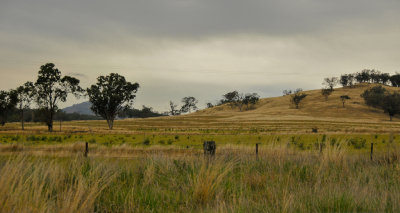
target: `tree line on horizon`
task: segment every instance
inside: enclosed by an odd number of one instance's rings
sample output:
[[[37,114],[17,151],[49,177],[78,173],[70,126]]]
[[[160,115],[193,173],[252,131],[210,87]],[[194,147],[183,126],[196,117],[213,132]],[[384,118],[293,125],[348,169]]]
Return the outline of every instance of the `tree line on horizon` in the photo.
[[[361,95],[366,105],[372,107],[380,109],[389,115],[391,122],[395,115],[400,114],[400,92],[392,92],[382,87],[382,85],[397,87],[400,87],[400,74],[397,73],[393,75],[372,69],[365,69],[361,71],[351,74],[344,74],[339,77],[332,77],[324,78],[322,85],[325,85],[321,90],[321,95],[325,97],[325,101],[333,93],[334,87],[339,84],[345,87],[353,87],[357,83],[371,83],[380,84],[364,91]],[[283,96],[290,96],[290,104],[296,106],[294,107],[299,110],[299,106],[303,99],[307,97],[301,88],[294,90],[283,90]],[[345,102],[351,98],[345,94],[339,96],[343,109],[345,106]]]
[[[344,87],[353,87],[355,83],[368,83],[381,84],[365,90],[360,96],[363,98],[366,105],[375,108],[382,110],[389,115],[391,122],[395,115],[400,114],[400,93],[396,91],[392,92],[382,87],[382,85],[396,87],[400,87],[400,74],[397,73],[393,75],[376,70],[372,69],[365,69],[360,72],[352,73],[354,74],[344,74],[340,76],[340,78],[335,77],[325,78],[323,83],[326,87],[321,89],[321,93],[327,99],[329,95],[333,92],[335,86],[340,84]],[[351,98],[347,95],[341,95],[340,98],[344,106],[346,100]]]
[[[341,75],[338,79],[337,77],[327,78],[324,79],[326,85],[327,84],[330,86],[340,84],[344,87],[351,87],[356,83],[375,83],[396,87],[400,87],[400,74],[398,73],[391,75],[389,73],[385,73],[378,70],[372,69],[363,69],[362,71],[350,74],[345,74]]]
[[[7,91],[0,90],[0,121],[1,125],[5,124],[10,116],[15,118],[16,109],[20,114],[21,128],[24,129],[24,124],[26,117],[25,112],[30,110],[32,121],[39,120],[44,121],[48,127],[48,131],[53,131],[53,123],[56,118],[66,120],[78,115],[69,115],[60,111],[57,105],[61,102],[65,102],[68,95],[73,95],[78,98],[82,96],[88,97],[91,104],[91,110],[95,113],[96,117],[89,117],[86,119],[99,119],[100,117],[106,120],[108,125],[109,129],[113,129],[114,120],[118,117],[122,118],[137,117],[150,117],[172,115],[179,115],[185,113],[189,113],[197,109],[198,100],[194,97],[190,96],[182,98],[180,107],[170,100],[170,111],[162,113],[155,112],[151,107],[143,106],[142,110],[132,108],[133,101],[139,88],[139,84],[126,81],[125,77],[115,73],[104,76],[99,76],[96,83],[85,89],[79,86],[80,81],[76,78],[69,76],[61,76],[61,73],[52,62],[41,66],[38,75],[37,79],[34,83],[29,81],[14,89]],[[389,85],[389,81],[392,86],[400,87],[400,74],[391,75],[374,70],[369,70],[365,69],[360,72],[341,75],[340,78],[335,77],[325,78],[323,84],[327,87],[322,89],[321,93],[327,98],[333,91],[335,86],[340,83],[344,87],[352,86],[356,83],[377,83],[385,85]],[[362,95],[367,105],[380,108],[389,114],[391,119],[396,114],[400,114],[400,104],[395,106],[393,103],[400,103],[400,95],[376,88],[368,92],[366,90]],[[223,98],[215,104],[207,103],[207,108],[228,104],[233,108],[237,108],[241,111],[254,109],[260,98],[257,93],[251,93],[243,94],[235,90],[222,95]],[[300,88],[294,91],[288,90],[284,90],[284,95],[291,95],[291,102],[298,110],[300,102],[307,96]],[[339,96],[343,103],[343,108],[346,100],[351,98],[346,95]],[[37,105],[38,109],[29,109],[33,102]],[[376,99],[380,105],[370,104]]]
[[[151,117],[173,115],[178,115],[191,112],[198,109],[196,105],[199,101],[191,96],[182,98],[182,106],[178,107],[174,102],[170,101],[170,112],[158,113],[151,108],[143,105],[141,110],[132,107],[137,92],[139,88],[139,84],[126,81],[125,77],[116,73],[111,73],[105,76],[99,76],[96,83],[85,89],[79,86],[80,81],[76,78],[71,76],[62,76],[60,72],[53,63],[46,63],[39,68],[37,80],[34,82],[28,81],[15,89],[12,89],[8,91],[0,90],[0,123],[2,126],[8,121],[15,121],[18,113],[21,124],[21,129],[24,130],[24,121],[37,121],[44,122],[47,126],[49,132],[53,131],[54,119],[67,120],[79,119],[96,120],[101,118],[106,119],[109,129],[113,129],[114,122],[115,118]],[[73,95],[77,98],[84,96],[88,98],[91,105],[90,109],[94,112],[96,116],[86,115],[80,115],[77,113],[65,113],[59,109],[59,103],[67,100],[68,95]],[[219,105],[227,103],[239,107],[241,112],[245,105],[247,110],[259,100],[259,96],[255,93],[244,95],[236,91],[225,94],[223,99],[215,105]],[[37,105],[37,109],[31,109],[32,102]],[[211,107],[209,102],[206,106]]]

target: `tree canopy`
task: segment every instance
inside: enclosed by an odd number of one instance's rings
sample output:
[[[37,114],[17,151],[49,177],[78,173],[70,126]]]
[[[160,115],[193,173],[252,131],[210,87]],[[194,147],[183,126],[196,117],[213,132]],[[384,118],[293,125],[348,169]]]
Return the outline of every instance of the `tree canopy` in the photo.
[[[9,114],[15,107],[17,103],[18,99],[17,94],[15,90],[6,91],[0,90],[0,123],[3,127],[7,121],[7,118]]]
[[[323,88],[321,91],[321,93],[325,98],[325,100],[328,100],[328,97],[332,94],[332,90],[330,89]]]
[[[112,129],[115,118],[118,114],[120,112],[124,109],[131,106],[136,95],[135,95],[139,87],[138,83],[127,82],[124,76],[120,75],[116,73],[112,73],[106,76],[99,76],[97,79],[97,83],[87,88],[87,93],[89,97],[89,100],[92,104],[91,109],[95,114],[100,116],[107,120],[108,125],[110,130]]]
[[[187,112],[191,113],[191,110],[197,110],[197,106],[196,105],[198,102],[199,101],[195,98],[191,96],[186,97],[182,98],[182,102],[183,104],[180,111],[182,112],[180,113],[187,113]]]
[[[259,95],[256,93],[250,93],[252,94],[248,93],[250,94],[246,94],[243,100],[243,104],[247,105],[246,106],[246,109],[249,109],[250,107],[255,105],[259,100]]]
[[[380,85],[378,86],[376,86],[364,91],[361,95],[363,98],[365,102],[368,106],[376,107],[380,107],[382,104],[383,98],[386,92],[388,91]]]
[[[20,112],[21,118],[21,127],[23,131],[24,129],[24,111],[29,108],[29,107],[34,95],[35,95],[35,90],[34,85],[32,82],[28,81],[29,82],[24,83],[24,85],[20,86],[16,89],[17,97],[17,104]]]
[[[397,92],[393,92],[393,93],[387,90],[381,86],[376,86],[364,91],[364,93],[360,95],[363,97],[366,104],[373,107],[383,109],[386,114],[387,112],[390,117],[391,122],[394,115],[399,114],[400,114],[400,94]]]
[[[324,85],[327,87],[331,90],[333,90],[333,86],[334,88],[338,83],[339,82],[337,77],[332,77],[328,78],[325,78],[323,84]]]
[[[61,77],[61,72],[57,69],[53,63],[48,63],[41,66],[38,73],[38,77],[34,85],[35,87],[34,93],[36,102],[40,109],[44,112],[46,118],[46,122],[49,131],[53,131],[53,121],[55,112],[58,110],[58,105],[60,101],[65,102],[67,98],[68,94],[73,94],[78,98],[82,91],[83,91],[79,84],[80,81],[74,77],[68,76]]]
[[[299,109],[299,106],[301,102],[301,101],[308,95],[304,93],[303,94],[302,89],[297,89],[295,93],[292,95],[291,99],[291,103],[293,103],[295,105],[296,109]]]
[[[128,108],[125,109],[121,111],[118,115],[118,117],[123,118],[143,118],[154,117],[165,116],[155,111],[154,111],[152,107],[148,107],[144,105],[143,104],[142,109]]]
[[[348,100],[351,98],[347,95],[341,95],[340,98],[342,102],[342,106],[345,107],[345,103],[347,99]]]
[[[178,108],[178,106],[172,101],[169,102],[170,108],[169,114],[173,116],[178,115],[180,115],[181,112],[180,111]]]

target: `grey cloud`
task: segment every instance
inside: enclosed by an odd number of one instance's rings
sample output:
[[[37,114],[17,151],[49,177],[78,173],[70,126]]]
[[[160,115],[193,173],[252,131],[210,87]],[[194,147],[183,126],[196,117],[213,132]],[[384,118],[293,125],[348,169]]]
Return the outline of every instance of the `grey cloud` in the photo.
[[[52,61],[65,74],[80,76],[83,88],[93,84],[97,76],[117,72],[141,85],[135,106],[148,105],[162,111],[166,110],[169,99],[178,102],[183,96],[192,95],[204,102],[217,100],[225,92],[236,89],[245,92],[258,92],[262,97],[280,95],[282,90],[300,87],[307,89],[320,88],[323,77],[358,71],[363,68],[375,68],[392,73],[399,70],[400,0],[338,0],[334,1],[322,0],[141,0],[134,1],[122,0],[0,0],[0,75],[5,77],[0,80],[0,89],[14,88],[27,80],[35,79],[40,65]],[[78,102],[69,98],[67,105]]]
[[[14,0],[1,3],[0,16],[0,27],[4,30],[22,33],[29,31],[45,37],[51,38],[55,36],[67,38],[79,38],[89,40],[106,35],[118,37],[118,33],[122,31],[140,35],[160,36],[195,37],[223,35],[237,33],[283,34],[304,33],[323,29],[333,24],[352,20],[374,20],[389,14],[398,12],[400,8],[400,2],[395,0],[385,0],[381,1],[369,0],[338,0],[334,1],[312,0],[283,0],[277,1],[251,0],[247,1],[239,0],[142,0],[133,1],[123,0],[118,1],[100,0],[93,1],[85,0],[78,1],[74,0],[68,1],[41,0],[29,1]],[[368,21],[362,23],[368,26]]]

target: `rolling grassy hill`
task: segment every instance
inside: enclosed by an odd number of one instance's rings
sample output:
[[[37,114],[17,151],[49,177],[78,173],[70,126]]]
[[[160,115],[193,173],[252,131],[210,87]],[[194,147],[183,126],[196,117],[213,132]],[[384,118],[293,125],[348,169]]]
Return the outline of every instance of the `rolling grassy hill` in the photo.
[[[238,108],[233,108],[229,105],[225,105],[199,111],[187,116],[222,116],[227,120],[286,120],[315,120],[348,121],[353,121],[382,122],[389,121],[389,117],[381,110],[369,107],[365,104],[363,99],[360,95],[367,89],[377,85],[378,84],[360,84],[350,88],[348,87],[335,89],[328,99],[321,95],[321,89],[316,90],[304,91],[307,96],[301,103],[298,110],[290,103],[290,95],[285,96],[261,99],[254,109],[250,110],[243,110],[241,113]],[[343,108],[340,96],[347,95],[352,99],[346,101],[345,106]],[[383,86],[390,91],[400,91],[399,88]],[[395,121],[400,120],[395,118]]]

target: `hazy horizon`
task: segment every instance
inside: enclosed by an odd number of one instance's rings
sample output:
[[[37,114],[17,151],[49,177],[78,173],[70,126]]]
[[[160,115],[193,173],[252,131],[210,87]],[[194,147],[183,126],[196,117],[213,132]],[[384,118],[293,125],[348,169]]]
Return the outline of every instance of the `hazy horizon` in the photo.
[[[199,106],[204,107],[205,102],[215,102],[226,92],[237,90],[244,93],[257,92],[261,97],[278,96],[285,89],[302,88],[306,90],[322,88],[322,78],[360,71],[365,68],[391,73],[400,72],[400,2],[393,0],[380,1],[364,0],[330,2],[319,0],[284,1],[192,0],[95,1],[3,0],[0,4],[0,79],[0,89],[4,90],[14,88],[27,81],[35,81],[40,66],[49,62],[54,63],[63,75],[71,75],[80,79],[82,88],[94,84],[98,76],[116,72],[126,77],[128,81],[139,82],[140,86],[134,106],[139,109],[143,105],[150,106],[159,111],[168,110],[170,100],[178,103],[183,96],[193,96],[199,99]],[[61,108],[85,101],[70,98]]]

